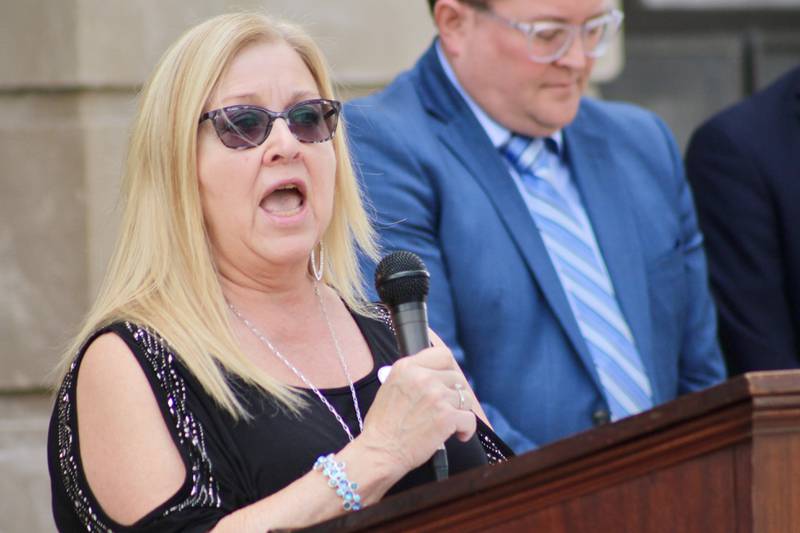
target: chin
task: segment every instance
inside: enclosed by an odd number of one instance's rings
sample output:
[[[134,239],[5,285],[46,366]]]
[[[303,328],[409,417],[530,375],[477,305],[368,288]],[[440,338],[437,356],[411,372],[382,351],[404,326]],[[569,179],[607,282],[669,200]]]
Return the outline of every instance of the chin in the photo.
[[[551,110],[558,107],[558,111],[554,113],[552,112],[545,115],[545,123],[552,125],[553,130],[558,130],[563,128],[570,124],[575,118],[577,114],[579,105],[579,100],[572,102],[568,105],[562,102],[553,104]]]
[[[297,236],[286,238],[270,239],[269,243],[262,246],[260,254],[271,262],[281,264],[297,263],[303,261],[307,261],[310,256],[311,250],[315,242],[313,238],[305,238]]]
[[[532,128],[537,129],[544,129],[548,134],[563,128],[573,121],[577,114],[580,102],[580,95],[572,96],[559,98],[550,98],[539,101],[537,106],[528,110],[526,119]],[[536,134],[541,135],[541,132]]]

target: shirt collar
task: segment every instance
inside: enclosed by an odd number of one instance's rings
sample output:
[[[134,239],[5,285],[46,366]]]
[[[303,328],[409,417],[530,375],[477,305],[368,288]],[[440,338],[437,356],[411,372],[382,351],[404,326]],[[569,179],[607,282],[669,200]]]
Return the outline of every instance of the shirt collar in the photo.
[[[512,132],[490,117],[469,95],[461,85],[457,78],[442,49],[441,44],[438,38],[435,43],[436,53],[442,68],[446,76],[467,104],[485,131],[494,146],[498,149],[506,144],[512,136]],[[563,134],[561,129],[548,136],[555,142],[559,156],[563,151]]]

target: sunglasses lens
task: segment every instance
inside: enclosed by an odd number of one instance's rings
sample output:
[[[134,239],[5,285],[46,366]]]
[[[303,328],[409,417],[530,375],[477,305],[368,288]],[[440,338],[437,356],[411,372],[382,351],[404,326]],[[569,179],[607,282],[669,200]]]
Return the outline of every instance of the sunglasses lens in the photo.
[[[275,118],[284,118],[292,134],[301,142],[310,143],[324,142],[332,138],[336,128],[340,111],[340,102],[320,99],[300,102],[283,113],[277,113],[255,106],[232,106],[206,114],[212,117],[214,127],[222,143],[230,149],[245,149],[257,146],[264,142],[269,134]]]
[[[326,141],[332,138],[338,123],[339,107],[337,102],[320,100],[302,102],[288,110],[287,117],[290,130],[300,142],[313,143]]]
[[[214,125],[220,139],[225,146],[235,149],[242,149],[256,146],[262,143],[266,137],[271,124],[271,117],[263,111],[251,108],[227,109],[217,115],[214,121]]]

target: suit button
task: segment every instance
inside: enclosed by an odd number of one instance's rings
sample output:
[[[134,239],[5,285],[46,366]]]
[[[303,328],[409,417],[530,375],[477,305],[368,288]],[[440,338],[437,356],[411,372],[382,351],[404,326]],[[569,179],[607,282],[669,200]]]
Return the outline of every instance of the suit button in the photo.
[[[605,409],[601,408],[594,411],[592,415],[592,420],[594,425],[597,426],[603,425],[609,423],[610,419],[610,413]]]

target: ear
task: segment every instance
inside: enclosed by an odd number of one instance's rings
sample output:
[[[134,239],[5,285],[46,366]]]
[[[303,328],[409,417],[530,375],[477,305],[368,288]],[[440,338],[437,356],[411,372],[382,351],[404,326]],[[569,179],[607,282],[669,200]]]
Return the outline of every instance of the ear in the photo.
[[[437,27],[442,47],[449,57],[458,57],[464,50],[469,31],[474,19],[474,11],[459,0],[438,0],[435,5],[433,14],[434,22]]]

